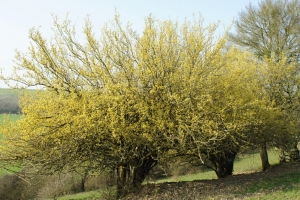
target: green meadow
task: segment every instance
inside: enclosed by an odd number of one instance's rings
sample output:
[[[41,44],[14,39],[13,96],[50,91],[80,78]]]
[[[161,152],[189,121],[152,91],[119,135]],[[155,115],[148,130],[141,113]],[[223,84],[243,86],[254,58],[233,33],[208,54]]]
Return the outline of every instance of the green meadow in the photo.
[[[0,123],[3,123],[4,119],[7,118],[12,121],[16,121],[20,119],[20,115],[14,114],[0,114]]]

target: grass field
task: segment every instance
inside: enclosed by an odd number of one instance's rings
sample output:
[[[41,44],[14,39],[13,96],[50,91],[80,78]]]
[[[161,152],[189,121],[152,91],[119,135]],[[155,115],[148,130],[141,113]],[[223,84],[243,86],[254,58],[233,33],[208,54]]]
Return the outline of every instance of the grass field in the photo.
[[[17,94],[22,90],[17,90],[6,88],[0,88],[0,95],[7,94]],[[30,92],[33,91],[33,92],[38,90],[33,89],[28,89],[26,90]]]
[[[15,121],[19,120],[20,119],[20,115],[14,114],[0,114],[0,123],[2,123],[6,115],[7,118],[8,116],[10,120]]]
[[[238,155],[234,163],[234,174],[246,173],[253,172],[261,171],[261,161],[259,153],[256,153],[252,154],[246,154]],[[268,150],[269,161],[271,165],[274,165],[279,164],[279,151],[277,150]]]
[[[0,95],[7,94],[14,94],[16,90],[4,88],[0,88]]]

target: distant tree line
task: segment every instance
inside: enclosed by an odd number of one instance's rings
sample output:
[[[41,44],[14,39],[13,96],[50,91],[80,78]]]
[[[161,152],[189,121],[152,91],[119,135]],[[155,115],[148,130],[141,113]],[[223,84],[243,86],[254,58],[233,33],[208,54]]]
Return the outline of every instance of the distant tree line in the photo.
[[[21,111],[21,109],[19,105],[18,99],[18,95],[16,94],[0,94],[0,114],[8,113],[13,114],[19,114]]]

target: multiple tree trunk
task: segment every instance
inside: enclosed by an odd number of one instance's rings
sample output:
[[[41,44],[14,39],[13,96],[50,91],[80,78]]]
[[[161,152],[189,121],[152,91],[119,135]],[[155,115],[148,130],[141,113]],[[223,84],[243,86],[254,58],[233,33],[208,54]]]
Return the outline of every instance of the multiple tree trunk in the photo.
[[[123,197],[124,196],[129,193],[134,191],[141,186],[142,183],[151,169],[157,164],[157,160],[153,159],[150,155],[148,156],[142,160],[138,159],[131,163],[128,163],[120,165],[116,170],[117,176],[117,198]]]
[[[231,151],[225,151],[217,154],[213,154],[209,155],[209,161],[214,165],[213,169],[215,172],[218,178],[224,178],[229,176],[233,174],[233,166],[235,158],[237,154],[237,152]]]
[[[136,162],[123,164],[119,166],[116,170],[117,174],[117,198],[122,197],[131,192],[132,192],[141,186],[142,183],[151,169],[157,164],[157,160],[154,160],[151,156],[147,156],[144,160],[137,160]],[[213,164],[213,168],[218,178],[225,178],[233,174],[234,161],[238,151],[224,151],[222,152],[208,155],[208,160]],[[270,166],[269,159],[268,161],[267,143],[263,142],[260,147],[260,154],[262,163],[262,167],[263,171],[267,170]],[[140,163],[139,166],[135,164]]]

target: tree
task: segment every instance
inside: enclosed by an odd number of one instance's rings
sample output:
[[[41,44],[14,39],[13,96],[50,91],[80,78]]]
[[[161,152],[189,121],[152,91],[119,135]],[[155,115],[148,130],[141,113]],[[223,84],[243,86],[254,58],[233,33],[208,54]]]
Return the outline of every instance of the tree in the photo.
[[[179,147],[179,153],[187,158],[185,159],[194,165],[203,164],[214,170],[219,178],[223,178],[233,174],[233,163],[236,155],[241,148],[269,139],[270,134],[266,134],[265,130],[284,129],[286,123],[278,123],[277,119],[283,115],[282,110],[271,107],[259,80],[260,74],[259,68],[256,58],[250,53],[233,48],[222,53],[218,57],[218,65],[223,66],[211,72],[205,77],[205,88],[193,88],[188,92],[189,98],[183,101],[178,112],[183,111],[179,114],[182,125],[180,131],[184,132],[184,136],[183,147]]]
[[[35,167],[39,173],[45,174],[68,171],[75,171],[85,173],[92,170],[115,170],[117,175],[117,196],[121,197],[140,186],[148,173],[166,154],[170,155],[173,149],[180,144],[184,136],[182,131],[189,118],[182,122],[180,120],[187,116],[190,110],[179,110],[180,106],[189,101],[190,94],[200,100],[197,95],[205,92],[206,82],[211,72],[217,72],[223,65],[219,61],[226,42],[223,38],[215,40],[213,34],[217,26],[213,25],[203,28],[201,19],[192,23],[186,22],[181,26],[170,21],[160,22],[150,17],[145,21],[145,29],[141,36],[137,35],[129,25],[123,28],[117,16],[115,22],[105,27],[102,32],[101,40],[97,40],[92,32],[91,23],[87,20],[84,30],[86,41],[84,45],[76,41],[75,29],[71,25],[69,21],[59,24],[56,19],[54,23],[55,38],[48,42],[37,29],[30,29],[30,37],[32,41],[28,54],[16,53],[17,66],[11,77],[2,77],[9,85],[11,80],[20,83],[14,87],[44,86],[44,90],[31,94],[25,94],[20,100],[23,116],[16,124],[7,122],[0,128],[4,138],[1,142],[1,162],[14,162],[19,165]],[[199,113],[191,111],[194,118]],[[22,74],[18,73],[19,70],[26,71]],[[226,62],[226,55],[222,60]],[[214,140],[213,134],[210,141]]]
[[[260,68],[260,80],[263,87],[264,92],[268,100],[270,107],[276,108],[282,110],[283,115],[278,123],[278,124],[283,123],[290,127],[285,126],[284,130],[276,129],[280,133],[273,134],[271,132],[269,138],[267,135],[265,141],[278,148],[282,150],[282,155],[284,155],[284,151],[288,151],[296,145],[297,147],[299,132],[298,134],[299,124],[299,110],[300,106],[299,101],[299,86],[300,80],[299,67],[298,69],[299,63],[295,62],[288,61],[289,58],[282,56],[281,60],[274,62],[273,58],[269,59],[265,58],[265,60],[261,63]]]
[[[230,35],[231,41],[240,46],[248,48],[256,54],[260,59],[265,57],[270,58],[273,56],[274,60],[279,60],[283,53],[285,54],[289,61],[295,60],[299,61],[299,54],[300,50],[299,46],[300,40],[300,35],[299,31],[300,27],[300,18],[299,14],[300,10],[300,2],[297,0],[266,0],[259,2],[257,8],[250,3],[246,8],[246,10],[239,13],[238,19],[235,22],[235,33]]]
[[[213,25],[203,28],[202,21],[186,22],[181,26],[171,21],[160,22],[150,17],[146,19],[144,32],[138,36],[129,25],[123,28],[117,16],[115,21],[102,30],[101,39],[97,40],[92,32],[91,23],[87,20],[84,30],[86,41],[84,45],[76,41],[75,30],[67,20],[60,25],[55,19],[55,38],[50,41],[45,40],[37,29],[32,29],[29,34],[32,41],[28,54],[17,53],[15,72],[9,77],[1,77],[9,84],[11,80],[18,82],[20,87],[43,86],[44,90],[34,93],[24,94],[20,99],[23,116],[16,124],[7,122],[0,126],[3,137],[0,147],[0,158],[3,163],[7,162],[23,166],[33,166],[40,174],[51,174],[56,172],[75,171],[84,174],[88,171],[111,170],[117,173],[117,196],[122,197],[140,186],[151,169],[161,160],[181,153],[195,155],[204,164],[209,163],[220,178],[232,174],[234,158],[240,147],[256,134],[251,129],[251,124],[256,126],[260,108],[266,106],[264,98],[256,99],[262,93],[256,80],[256,63],[248,53],[244,53],[234,48],[226,49],[226,37],[213,38],[217,26]],[[273,111],[280,112],[275,109],[269,109],[271,117]],[[22,69],[23,75],[17,72]]]
[[[276,103],[272,106],[280,107],[288,111],[289,115],[294,114],[296,109],[298,109],[295,102],[299,100],[299,88],[298,83],[299,71],[291,70],[289,75],[285,72],[281,74],[283,72],[282,68],[288,67],[288,64],[294,62],[299,63],[300,25],[299,21],[300,3],[298,0],[264,0],[259,3],[257,7],[250,4],[246,8],[246,10],[240,13],[238,18],[235,22],[235,33],[230,34],[230,40],[238,46],[250,49],[258,58],[267,62],[269,66],[276,66],[281,68],[268,68],[268,74],[264,74],[261,78],[264,79],[265,92],[269,95],[270,102]],[[268,139],[261,143],[262,166],[264,170],[270,166],[266,148]],[[287,77],[290,79],[276,79],[280,76]],[[271,64],[270,61],[280,63],[280,66],[276,64]],[[293,104],[293,106],[288,106],[287,104]],[[269,81],[270,82],[266,82],[265,78]],[[289,111],[286,109],[289,107]],[[291,101],[293,98],[293,103]]]

